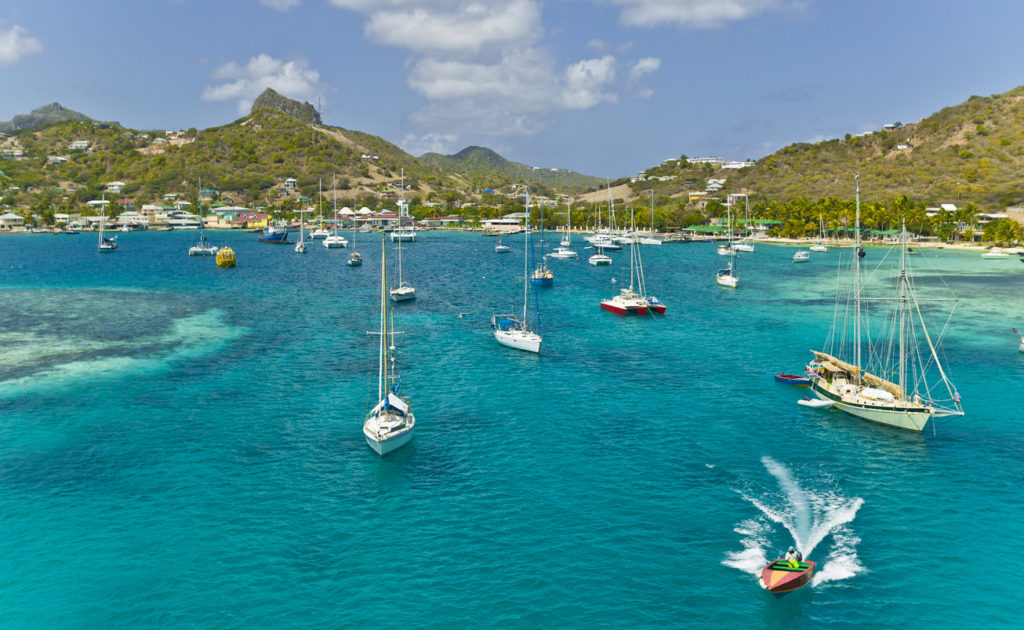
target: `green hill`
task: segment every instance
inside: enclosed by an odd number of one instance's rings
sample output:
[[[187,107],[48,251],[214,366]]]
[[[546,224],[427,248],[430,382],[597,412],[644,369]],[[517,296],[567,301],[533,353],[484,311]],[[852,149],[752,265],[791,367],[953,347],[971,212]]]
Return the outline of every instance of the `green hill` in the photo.
[[[487,188],[498,188],[513,182],[527,182],[541,184],[550,188],[565,189],[587,189],[595,187],[602,182],[599,178],[580,174],[566,169],[556,169],[531,167],[521,163],[509,161],[492,150],[484,147],[470,146],[453,155],[443,155],[436,153],[423,154],[419,159],[422,163],[446,170],[465,175],[478,183],[478,189]]]
[[[28,114],[15,115],[11,121],[0,122],[0,132],[11,133],[65,120],[91,121],[92,119],[83,114],[66,108],[56,102],[34,109]]]
[[[785,202],[800,198],[853,197],[853,176],[859,173],[862,190],[875,199],[890,199],[905,194],[911,201],[929,204],[972,201],[983,209],[996,209],[1024,203],[1024,187],[1020,175],[1024,167],[1024,86],[1005,93],[986,97],[973,96],[964,103],[945,108],[921,121],[860,136],[851,136],[815,143],[795,143],[757,161],[755,166],[739,170],[684,168],[684,163],[664,165],[647,170],[649,174],[676,174],[678,179],[663,183],[638,183],[633,186],[635,193],[654,186],[659,193],[679,196],[690,190],[703,190],[707,178],[726,178],[725,188],[717,195],[723,197],[728,193],[749,193],[752,198]],[[683,180],[698,179],[685,186]]]

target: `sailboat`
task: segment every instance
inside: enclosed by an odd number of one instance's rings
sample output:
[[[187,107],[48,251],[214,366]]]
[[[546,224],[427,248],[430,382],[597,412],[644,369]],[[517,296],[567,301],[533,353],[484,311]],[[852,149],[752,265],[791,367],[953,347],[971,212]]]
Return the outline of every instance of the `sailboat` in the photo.
[[[732,236],[731,205],[727,203],[727,243],[717,246],[717,252],[719,255],[730,256],[737,256],[737,250],[733,247]]]
[[[730,288],[737,288],[739,279],[735,272],[736,260],[734,257],[725,268],[718,269],[716,276],[716,281],[718,285]],[[729,226],[729,234],[730,244],[727,248],[731,255],[735,256],[735,252],[731,247],[731,238],[732,234],[731,225],[731,212],[727,219]],[[719,246],[718,253],[722,255],[722,247]]]
[[[654,236],[656,232],[655,222],[654,191],[652,187],[651,192],[651,217],[650,234],[646,236],[639,236],[638,244],[647,245],[654,245],[658,246],[662,245],[662,241]]]
[[[530,253],[532,249],[530,245],[531,232],[530,227],[529,195],[527,191],[526,202],[526,233],[524,251],[524,287],[523,310],[521,319],[511,314],[492,315],[491,321],[494,337],[500,344],[529,352],[539,353],[542,338],[538,333],[530,332],[527,325],[528,299],[531,283],[525,281],[529,272]],[[537,324],[539,329],[539,304],[536,308],[537,314]]]
[[[833,336],[826,345],[826,351],[813,351],[814,359],[807,368],[811,378],[811,389],[819,399],[832,402],[834,407],[868,421],[920,433],[931,418],[964,415],[959,394],[953,386],[936,351],[936,344],[928,333],[918,301],[944,301],[940,300],[919,300],[907,266],[907,235],[905,221],[901,233],[901,248],[895,298],[866,297],[862,296],[859,184],[859,175],[857,181],[855,240],[852,268],[852,287],[848,297],[847,312],[837,307],[833,327]],[[894,306],[882,329],[882,335],[872,344],[870,339],[865,339],[868,327],[862,324],[864,302],[871,304],[889,302]],[[852,331],[843,324],[848,321],[852,322]],[[865,342],[868,346],[867,357],[863,357]],[[896,382],[888,380],[891,374],[896,376]],[[931,384],[928,376],[938,377]],[[844,354],[850,361],[838,358]]]
[[[500,235],[497,234],[494,249],[495,253],[506,253],[510,252],[510,246],[507,242],[503,241]]]
[[[823,219],[821,214],[819,214],[819,240],[808,249],[812,252],[827,252],[827,246],[824,244],[825,236],[823,224]]]
[[[361,256],[357,251],[351,252],[347,261],[347,266],[353,267],[362,266],[363,261]],[[352,231],[352,240],[351,242],[353,250],[355,249],[356,231],[356,225],[353,218]]]
[[[396,239],[392,238],[393,242],[397,240],[398,246],[398,276],[399,282],[396,288],[391,289],[390,294],[392,300],[396,302],[405,301],[415,299],[415,288],[403,281],[402,248],[402,238]],[[405,210],[404,187],[404,170],[403,172],[403,196],[399,201],[398,208],[399,232],[402,233],[402,217]]]
[[[635,313],[639,315],[646,315],[649,304],[645,297],[634,290],[634,279],[636,279],[638,288],[642,285],[637,272],[638,246],[636,240],[632,240],[629,245],[630,253],[630,279],[628,288],[621,288],[619,294],[600,302],[600,308],[619,314]]]
[[[399,230],[391,232],[391,238],[392,242],[415,242],[417,234],[415,228],[411,224],[408,228],[403,228],[401,222],[401,213],[403,208],[408,209],[405,198],[404,175],[404,167],[401,173],[401,196],[399,204],[399,215],[400,213]]]
[[[571,239],[570,235],[571,225],[571,199],[569,205],[569,211],[565,233],[558,246],[548,257],[558,259],[578,259],[577,253],[571,249]]]
[[[531,283],[536,286],[545,287],[552,287],[554,274],[547,265],[547,257],[544,252],[545,245],[544,240],[544,220],[543,203],[541,206],[541,235],[540,239],[541,245],[541,254],[542,262],[536,267],[531,276]]]
[[[334,193],[333,207],[334,213],[334,230],[332,234],[329,231],[323,242],[324,247],[329,249],[334,248],[346,248],[349,242],[342,236],[338,234],[337,192],[336,183],[336,176],[332,183],[332,189]]]
[[[381,456],[387,455],[408,443],[413,437],[415,420],[408,397],[400,397],[399,392],[401,381],[395,369],[395,334],[393,326],[393,315],[389,318],[386,264],[386,235],[382,232],[381,287],[379,332],[373,334],[379,334],[378,402],[370,411],[364,422],[363,433],[369,447]]]
[[[210,244],[203,232],[203,226],[207,223],[203,218],[203,180],[199,179],[199,242],[188,248],[188,256],[215,256],[217,253],[217,246]]]
[[[747,232],[747,236],[742,240],[732,244],[733,249],[738,252],[742,252],[753,253],[755,249],[754,243],[748,240],[750,237],[751,232],[750,228],[749,209],[748,199],[745,196],[745,228]]]
[[[571,247],[571,238],[570,234],[571,230],[571,197],[568,201],[567,220],[566,229],[565,233],[560,242],[560,247],[567,248]]]
[[[117,236],[107,237],[104,236],[104,231],[106,220],[105,215],[106,203],[104,194],[101,198],[101,219],[99,223],[98,246],[98,251],[102,253],[109,253],[118,250]]]
[[[307,247],[304,238],[304,214],[307,210],[299,210],[298,212],[300,215],[300,234],[299,239],[295,246],[294,251],[297,253],[303,254],[307,252]]]

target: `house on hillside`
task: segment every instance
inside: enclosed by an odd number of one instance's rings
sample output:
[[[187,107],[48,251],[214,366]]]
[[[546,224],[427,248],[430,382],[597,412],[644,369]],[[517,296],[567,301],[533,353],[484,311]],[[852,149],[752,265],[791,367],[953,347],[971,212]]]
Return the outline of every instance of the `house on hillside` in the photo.
[[[20,216],[10,212],[0,215],[0,230],[12,230],[15,228],[20,228],[24,226],[24,219]]]
[[[91,145],[91,141],[87,140],[78,140],[71,142],[68,146],[68,151],[83,150],[88,150]]]
[[[289,191],[297,189],[297,181],[294,177],[290,177],[284,180],[283,185],[284,189]]]
[[[126,183],[119,181],[114,181],[106,184],[106,188],[108,192],[115,193],[121,193]]]

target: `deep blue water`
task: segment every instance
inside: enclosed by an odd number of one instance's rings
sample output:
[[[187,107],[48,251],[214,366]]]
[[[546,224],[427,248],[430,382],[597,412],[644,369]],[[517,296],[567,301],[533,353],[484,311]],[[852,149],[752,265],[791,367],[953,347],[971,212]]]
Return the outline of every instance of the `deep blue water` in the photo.
[[[347,250],[326,250],[317,242],[304,257],[241,233],[212,233],[238,252],[238,268],[218,270],[212,259],[185,256],[195,232],[121,234],[118,253],[97,254],[94,236],[11,235],[0,238],[0,598],[0,627],[83,627],[714,627],[718,628],[1017,627],[1024,573],[1019,546],[1024,537],[1024,446],[1019,413],[1024,367],[1011,327],[1024,327],[1024,266],[1015,260],[984,261],[975,253],[922,251],[921,291],[948,286],[961,299],[944,339],[945,357],[968,414],[913,435],[794,404],[806,392],[774,383],[773,373],[798,371],[824,341],[832,321],[839,249],[793,266],[792,248],[762,245],[739,259],[740,289],[720,289],[712,277],[721,260],[709,243],[642,248],[650,290],[670,306],[667,316],[623,319],[597,307],[628,274],[628,254],[617,252],[613,268],[592,268],[579,241],[580,261],[552,261],[556,286],[540,291],[543,352],[539,357],[500,347],[488,331],[492,312],[521,309],[522,237],[512,238],[512,254],[494,255],[493,240],[470,234],[426,232],[406,249],[405,270],[419,297],[397,308],[399,366],[418,421],[414,443],[382,461],[365,446],[360,426],[376,395],[376,328],[380,236],[358,236],[364,267],[346,267]],[[776,600],[758,588],[755,568],[796,541],[820,567],[815,585]]]

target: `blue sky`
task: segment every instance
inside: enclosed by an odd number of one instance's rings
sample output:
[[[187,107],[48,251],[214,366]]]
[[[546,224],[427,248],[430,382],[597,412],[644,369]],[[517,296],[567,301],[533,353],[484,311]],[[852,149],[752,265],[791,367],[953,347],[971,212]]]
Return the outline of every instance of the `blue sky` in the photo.
[[[665,0],[137,0],[126,1],[6,0],[0,8],[0,121],[54,101],[93,117],[147,130],[218,126],[238,117],[265,86],[321,106],[326,123],[380,135],[416,155],[432,149],[450,154],[472,144],[491,147],[507,158],[537,166],[569,168],[596,176],[622,177],[680,154],[754,160],[792,142],[821,140],[878,128],[889,121],[913,122],[975,94],[990,95],[1024,84],[1024,50],[1018,30],[1024,22],[1024,3],[1011,1]]]

